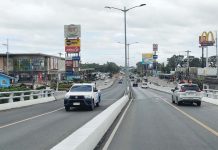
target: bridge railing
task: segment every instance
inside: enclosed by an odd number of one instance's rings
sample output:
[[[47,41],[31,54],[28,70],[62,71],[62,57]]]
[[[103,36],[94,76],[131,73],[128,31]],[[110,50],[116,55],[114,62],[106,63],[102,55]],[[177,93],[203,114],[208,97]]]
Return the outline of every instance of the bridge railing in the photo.
[[[7,103],[11,103],[20,101],[31,100],[43,98],[54,96],[54,92],[56,92],[52,89],[45,89],[43,90],[36,90],[20,91],[3,92],[0,92],[0,104]]]
[[[205,89],[203,90],[204,92],[204,97],[213,98],[214,99],[218,99],[218,90],[209,89]]]

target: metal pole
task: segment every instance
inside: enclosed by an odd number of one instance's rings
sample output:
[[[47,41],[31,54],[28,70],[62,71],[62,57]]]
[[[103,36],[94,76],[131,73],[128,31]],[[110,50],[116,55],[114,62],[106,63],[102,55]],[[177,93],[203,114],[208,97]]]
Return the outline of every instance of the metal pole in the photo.
[[[8,43],[9,43],[7,38],[7,46],[6,44],[7,48],[7,67],[6,65],[7,69],[7,73],[9,76],[9,52],[8,54],[9,47]]]
[[[127,72],[128,74],[127,67],[127,43],[126,30],[126,13],[127,11],[125,6],[123,11],[124,13],[124,27],[125,41],[125,76],[126,88],[127,86]]]
[[[204,68],[204,47],[202,45],[202,68]]]
[[[187,59],[188,57],[187,64],[187,71],[188,81],[190,79],[189,70],[189,53],[192,51],[186,50],[188,51],[184,51],[187,52]]]
[[[208,67],[208,45],[206,48],[206,67]]]
[[[127,55],[128,59],[127,64],[129,70],[129,50],[130,44],[127,44],[127,51],[128,57]]]
[[[216,62],[217,74],[217,79],[218,77],[218,55],[217,42],[217,30],[216,32]]]

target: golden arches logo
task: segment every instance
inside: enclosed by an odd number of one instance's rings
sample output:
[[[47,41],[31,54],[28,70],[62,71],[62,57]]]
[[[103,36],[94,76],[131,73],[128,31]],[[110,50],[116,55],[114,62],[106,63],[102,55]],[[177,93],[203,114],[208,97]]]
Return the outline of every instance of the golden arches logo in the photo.
[[[202,46],[213,46],[215,42],[213,34],[210,30],[209,32],[204,31],[199,38],[199,42],[201,45]]]

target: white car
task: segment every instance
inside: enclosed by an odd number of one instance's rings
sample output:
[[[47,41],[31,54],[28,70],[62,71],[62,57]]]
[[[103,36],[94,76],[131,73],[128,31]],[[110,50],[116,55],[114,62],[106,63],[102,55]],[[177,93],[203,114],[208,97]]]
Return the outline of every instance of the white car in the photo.
[[[178,84],[176,88],[171,90],[173,92],[172,95],[172,103],[177,103],[179,105],[183,103],[191,103],[191,104],[195,103],[198,105],[196,106],[201,106],[201,102],[202,100],[203,94],[200,89],[198,85],[196,84],[185,83],[181,84]]]
[[[142,88],[148,88],[148,83],[146,82],[142,82],[141,87]]]
[[[91,109],[89,110],[93,110],[95,106],[99,106],[101,99],[101,95],[100,90],[97,90],[97,89],[93,83],[82,83],[80,84],[74,84],[70,89],[65,96],[64,101],[65,110],[68,111],[69,111],[71,107],[87,107]]]

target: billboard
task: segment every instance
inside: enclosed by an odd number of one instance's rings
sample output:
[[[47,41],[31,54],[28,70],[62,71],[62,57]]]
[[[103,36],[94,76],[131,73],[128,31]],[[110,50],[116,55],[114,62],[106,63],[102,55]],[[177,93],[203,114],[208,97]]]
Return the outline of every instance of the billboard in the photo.
[[[142,64],[152,64],[153,62],[153,53],[143,53],[142,56]]]
[[[153,51],[158,51],[158,44],[153,44]]]
[[[207,32],[204,31],[200,37],[199,35],[199,44],[202,46],[214,46],[215,42],[213,34],[211,31]]]
[[[66,66],[72,67],[73,63],[73,61],[71,60],[66,60],[65,63]]]
[[[80,39],[65,39],[65,52],[74,53],[76,53],[80,52]]]
[[[81,26],[79,25],[64,25],[64,37],[67,38],[77,38],[81,37]]]
[[[74,56],[73,55],[72,60],[75,60],[80,61],[80,56]]]

